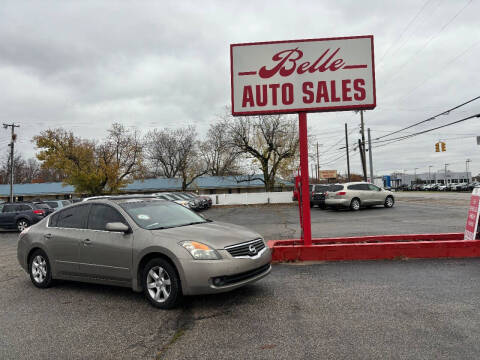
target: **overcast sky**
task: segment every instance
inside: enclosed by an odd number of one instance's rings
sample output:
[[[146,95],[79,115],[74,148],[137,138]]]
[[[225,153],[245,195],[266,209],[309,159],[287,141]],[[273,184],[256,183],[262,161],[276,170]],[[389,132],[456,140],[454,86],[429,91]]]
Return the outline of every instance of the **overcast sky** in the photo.
[[[201,135],[230,102],[229,45],[232,43],[374,34],[377,95],[377,109],[365,112],[365,122],[375,138],[425,119],[480,95],[480,0],[352,1],[219,1],[3,1],[0,10],[0,115],[2,122],[19,124],[17,149],[27,158],[36,153],[30,138],[47,128],[64,127],[83,137],[101,139],[114,121],[136,127],[144,132],[156,127],[178,127],[194,124]],[[480,134],[480,117],[427,134],[374,149],[373,153],[375,173],[379,175],[398,170],[425,172],[431,164],[434,170],[443,170],[446,162],[452,170],[464,171],[466,158],[470,159],[474,174],[480,173],[480,150],[475,137]],[[346,158],[331,162],[343,154],[338,149],[343,144],[344,122],[351,128],[350,143],[356,142],[360,115],[350,112],[308,114],[310,132],[318,136],[322,168],[346,171]],[[411,133],[448,123],[480,112],[480,99],[449,114],[407,131]],[[0,150],[8,151],[9,133],[5,129],[0,134]],[[434,143],[441,138],[447,143],[447,153],[434,153]],[[352,155],[352,170],[360,171],[359,155]]]

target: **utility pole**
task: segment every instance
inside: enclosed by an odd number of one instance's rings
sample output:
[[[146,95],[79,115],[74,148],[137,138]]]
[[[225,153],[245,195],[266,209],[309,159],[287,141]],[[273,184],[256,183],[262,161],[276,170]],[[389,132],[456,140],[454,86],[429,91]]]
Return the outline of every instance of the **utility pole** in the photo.
[[[469,184],[470,180],[470,178],[468,174],[469,167],[469,163],[472,161],[469,159],[467,159],[466,162],[466,172],[467,184]]]
[[[416,171],[418,168],[414,168],[414,183],[417,184]]]
[[[447,183],[447,166],[450,164],[445,163],[445,172],[444,176],[445,175],[444,180],[444,184],[446,187]]]
[[[428,165],[429,171],[429,183],[431,184],[432,183],[431,180],[431,168],[434,167],[430,165],[429,167]]]
[[[346,146],[347,164],[347,170],[348,182],[350,182],[350,166],[349,153],[348,136],[347,127],[347,123],[345,123],[345,132]]]
[[[317,141],[316,146],[316,152],[317,164],[317,168],[316,177],[318,183],[319,181],[319,172],[320,168],[319,163],[319,145]]]
[[[10,150],[10,202],[13,203],[13,183],[14,175],[13,177],[14,163],[14,144],[16,139],[16,135],[14,132],[14,128],[16,127],[20,127],[20,125],[15,125],[15,123],[9,124],[7,124],[3,123],[4,130],[9,128],[7,127],[11,127],[11,142],[9,145],[11,149]]]
[[[361,135],[362,139],[361,142],[362,145],[360,149],[361,151],[362,160],[364,176],[364,180],[366,183],[367,179],[366,159],[365,142],[364,122],[363,115],[363,110],[360,110],[361,120]]]
[[[359,150],[360,150],[359,152],[361,160],[364,177],[364,181],[367,182],[366,169],[365,158],[363,155],[362,142],[359,138],[358,140]]]
[[[368,132],[369,150],[369,157],[370,175],[370,180],[372,184],[374,183],[373,172],[372,147],[371,139],[371,135],[370,128],[368,128],[367,130]]]

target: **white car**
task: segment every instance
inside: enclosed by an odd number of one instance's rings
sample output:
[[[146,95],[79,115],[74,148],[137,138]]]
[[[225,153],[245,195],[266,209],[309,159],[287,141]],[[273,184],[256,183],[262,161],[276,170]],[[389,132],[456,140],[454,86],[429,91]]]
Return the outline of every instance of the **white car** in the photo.
[[[160,199],[167,200],[174,202],[183,206],[187,208],[190,208],[189,203],[189,201],[181,198],[181,197],[173,193],[157,193],[152,195]]]

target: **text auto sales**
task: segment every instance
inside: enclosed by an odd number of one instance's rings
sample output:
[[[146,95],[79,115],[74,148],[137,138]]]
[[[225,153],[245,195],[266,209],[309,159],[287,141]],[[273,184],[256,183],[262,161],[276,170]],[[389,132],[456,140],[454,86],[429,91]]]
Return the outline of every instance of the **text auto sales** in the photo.
[[[314,63],[298,61],[303,57],[303,52],[297,48],[282,51],[274,55],[272,59],[276,64],[271,68],[261,67],[257,74],[263,79],[268,79],[277,74],[286,78],[295,72],[299,74],[331,71],[335,72],[341,69],[349,69],[366,68],[368,65],[347,65],[343,59],[335,57],[341,48],[337,48],[333,53],[328,48]],[[349,79],[312,82],[308,81],[302,83],[301,90],[302,99],[304,104],[321,103],[330,103],[352,101],[361,101],[366,99],[365,80],[361,78]],[[289,105],[293,103],[295,98],[294,86],[291,82],[257,85],[245,85],[243,89],[242,107],[250,107],[282,104]],[[240,76],[251,75],[256,75],[257,71],[239,73]]]

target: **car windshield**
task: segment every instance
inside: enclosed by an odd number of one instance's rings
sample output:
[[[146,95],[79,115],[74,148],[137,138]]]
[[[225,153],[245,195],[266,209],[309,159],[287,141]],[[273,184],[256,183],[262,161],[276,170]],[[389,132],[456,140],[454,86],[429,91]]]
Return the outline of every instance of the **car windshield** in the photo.
[[[170,228],[203,223],[208,222],[204,218],[183,206],[171,202],[155,200],[147,201],[136,201],[125,202],[119,204],[138,225],[144,229],[155,230]]]

